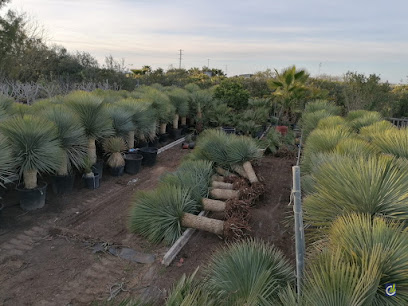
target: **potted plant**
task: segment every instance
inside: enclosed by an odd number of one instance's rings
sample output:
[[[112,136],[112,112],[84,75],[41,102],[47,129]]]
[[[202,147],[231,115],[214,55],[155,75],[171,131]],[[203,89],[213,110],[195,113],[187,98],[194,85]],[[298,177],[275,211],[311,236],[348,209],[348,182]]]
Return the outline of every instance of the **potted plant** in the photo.
[[[85,182],[86,187],[89,189],[96,189],[100,187],[100,178],[99,173],[94,173],[93,170],[93,164],[89,158],[90,157],[86,157],[84,160],[83,167],[84,173],[83,178]]]
[[[1,190],[0,196],[0,200],[1,200],[4,188],[4,184],[8,182],[8,176],[10,176],[14,167],[12,153],[10,145],[8,144],[2,135],[0,135],[0,192]],[[2,210],[4,206],[2,202],[0,202],[0,220],[1,218]]]
[[[4,121],[0,125],[0,130],[6,138],[7,142],[11,147],[15,161],[19,170],[19,174],[23,177],[23,183],[17,187],[19,194],[21,207],[25,210],[32,210],[44,207],[47,184],[44,182],[38,182],[37,177],[38,173],[51,173],[58,170],[61,166],[61,157],[63,153],[55,124],[46,119],[28,115],[13,117]]]
[[[97,163],[96,140],[113,135],[114,131],[112,125],[112,121],[106,109],[105,103],[102,102],[102,98],[87,92],[76,91],[64,97],[68,107],[74,111],[77,115],[82,126],[85,132],[88,142],[87,154],[91,162],[93,163],[95,171],[98,173],[100,178],[102,178],[103,166],[102,160]]]
[[[61,146],[63,150],[61,158],[61,164],[53,178],[53,185],[52,185],[54,193],[58,194],[71,192],[73,188],[75,176],[73,172],[73,168],[79,170],[83,167],[84,159],[87,154],[87,140],[82,126],[77,116],[68,108],[62,105],[55,105],[45,111],[44,116],[56,124],[58,137],[61,143]]]
[[[107,162],[111,169],[111,174],[114,176],[119,176],[123,175],[125,163],[122,153],[127,149],[126,144],[122,137],[111,137],[104,140],[103,147],[105,152],[109,157]]]
[[[179,129],[179,121],[180,117],[183,118],[182,124],[186,125],[186,117],[189,111],[189,95],[187,91],[183,89],[179,88],[174,88],[168,92],[168,95],[172,104],[175,108],[175,114],[173,120],[173,125],[172,136],[176,139],[180,138],[181,134],[181,129]]]

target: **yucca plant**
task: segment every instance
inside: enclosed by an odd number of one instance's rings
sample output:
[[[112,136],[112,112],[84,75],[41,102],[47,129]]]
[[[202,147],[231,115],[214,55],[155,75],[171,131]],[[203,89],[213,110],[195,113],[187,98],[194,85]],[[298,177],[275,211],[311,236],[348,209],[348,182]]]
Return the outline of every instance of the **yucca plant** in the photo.
[[[112,121],[109,116],[104,103],[102,103],[102,99],[90,93],[77,91],[70,94],[65,97],[66,104],[78,117],[88,140],[88,156],[91,162],[95,164],[97,159],[96,150],[96,140],[113,135]]]
[[[373,124],[370,125],[362,127],[360,130],[360,135],[365,139],[369,141],[370,141],[376,138],[378,134],[381,134],[389,130],[395,130],[397,129],[391,122],[384,120],[373,123]]]
[[[214,254],[206,271],[204,287],[216,301],[218,305],[274,305],[279,291],[294,281],[294,270],[278,249],[262,241],[250,239],[248,240],[231,244]]]
[[[58,170],[61,166],[61,157],[63,152],[61,148],[61,143],[58,137],[57,128],[54,123],[42,118],[26,115],[22,117],[14,117],[3,121],[0,125],[0,130],[6,138],[8,144],[11,146],[12,152],[20,174],[24,180],[24,187],[27,189],[35,189],[37,186],[37,173],[51,173]]]
[[[310,172],[310,160],[312,155],[319,153],[327,153],[332,152],[337,145],[340,140],[351,137],[353,135],[347,127],[339,126],[337,127],[324,129],[324,130],[317,129],[312,132],[309,136],[306,142],[302,160],[302,169],[304,173]]]
[[[343,117],[339,116],[330,116],[319,120],[319,122],[317,126],[318,129],[335,128],[335,127],[340,126],[345,124],[345,120]]]
[[[279,148],[282,144],[282,136],[277,130],[272,128],[268,132],[260,142],[261,147],[266,149],[266,151],[273,154],[277,152]]]
[[[311,113],[319,111],[324,110],[336,116],[342,115],[341,114],[341,107],[337,106],[332,102],[325,100],[314,100],[316,101],[308,102],[305,106],[305,113]]]
[[[110,137],[106,139],[105,139],[103,143],[103,148],[106,154],[109,156],[107,161],[108,165],[112,168],[117,168],[122,167],[125,165],[125,161],[122,155],[122,154],[127,148],[126,144],[123,138],[121,137]]]
[[[213,95],[211,91],[209,90],[197,90],[199,91],[195,91],[190,94],[190,117],[196,119],[200,124],[200,120],[201,122],[203,118],[203,112],[206,111],[209,106],[210,106],[213,99]]]
[[[68,108],[62,105],[55,105],[44,112],[44,117],[55,123],[57,130],[57,136],[60,141],[62,150],[63,150],[61,157],[61,164],[57,172],[58,175],[63,176],[67,176],[73,167],[79,170],[83,167],[84,158],[87,156],[87,141],[84,130],[77,116]]]
[[[372,305],[408,305],[408,232],[403,224],[387,220],[381,217],[375,217],[365,214],[352,214],[336,219],[329,232],[328,248],[334,250],[339,249],[345,261],[358,263],[362,268],[364,267],[363,258],[371,257],[378,251],[381,255],[378,265],[380,280]],[[393,283],[397,284],[398,294],[391,299],[383,294],[386,283]]]
[[[1,186],[5,187],[3,183],[8,182],[8,181],[7,177],[11,175],[12,175],[14,168],[14,162],[11,147],[9,143],[7,143],[5,138],[0,134],[0,186]]]
[[[355,111],[351,111],[345,118],[348,126],[352,128],[354,130],[358,132],[362,127],[367,126],[374,124],[374,123],[382,120],[380,113],[376,112],[361,110],[357,110]]]
[[[152,103],[152,108],[154,109],[156,118],[159,120],[160,126],[160,134],[166,134],[166,129],[167,123],[171,122],[174,118],[175,108],[170,102],[170,100],[166,93],[152,87],[143,89],[142,98]]]
[[[175,113],[173,121],[173,127],[174,129],[178,129],[178,124],[180,116],[181,118],[181,123],[182,125],[186,125],[186,116],[188,115],[189,111],[189,98],[190,98],[189,94],[186,90],[179,88],[174,88],[167,92],[171,102],[175,108]]]
[[[407,164],[397,163],[394,159],[387,156],[372,156],[357,158],[347,158],[329,163],[325,163],[314,176],[316,183],[315,192],[304,199],[304,220],[315,228],[314,234],[318,236],[320,231],[326,231],[337,217],[349,213],[365,213],[372,216],[379,215],[392,219],[406,220],[408,216],[408,195],[406,191],[408,187]]]
[[[163,241],[167,244],[171,244],[181,236],[184,228],[193,228],[207,231],[222,236],[229,238],[233,238],[242,235],[244,229],[248,228],[246,220],[239,220],[235,219],[223,221],[195,215],[201,208],[202,203],[196,201],[191,195],[189,189],[179,187],[169,184],[163,184],[154,190],[142,192],[138,192],[134,201],[130,217],[130,228],[132,232],[138,233],[153,243],[158,243]]]
[[[279,298],[280,302],[274,305],[293,306],[291,305],[306,306],[337,306],[350,305],[371,306],[379,283],[379,276],[378,263],[381,256],[380,252],[373,253],[371,257],[364,257],[359,260],[364,263],[363,268],[360,264],[345,261],[341,250],[337,250],[332,252],[324,251],[308,265],[304,278],[300,299],[297,299],[296,293],[293,287],[286,288],[279,293]]]
[[[372,140],[372,144],[377,148],[383,153],[390,154],[402,158],[408,158],[408,129],[406,128],[396,129],[388,129],[381,133],[376,133]]]
[[[200,306],[207,306],[216,305],[215,300],[210,297],[209,293],[204,290],[203,289],[199,281],[195,279],[198,269],[198,268],[188,277],[184,274],[178,282],[174,285],[169,294],[166,300],[166,306],[182,306],[180,305],[189,306],[193,305]]]
[[[351,138],[345,138],[340,140],[334,149],[334,153],[337,153],[341,155],[345,155],[350,156],[359,157],[363,156],[368,157],[372,155],[377,155],[379,152],[379,150],[368,142],[362,139],[349,137]]]
[[[318,110],[320,111],[310,112],[304,113],[302,117],[301,122],[302,130],[304,139],[308,139],[307,138],[312,131],[317,127],[320,121],[324,119],[332,116],[332,113],[329,112],[325,110]]]
[[[6,112],[9,111],[12,106],[15,102],[14,99],[8,96],[1,94],[0,95],[0,108],[4,109]]]
[[[132,121],[133,114],[126,109],[120,107],[115,104],[111,105],[107,105],[106,109],[112,121],[112,124],[115,136],[120,137],[124,137],[128,136],[128,133],[135,130],[135,126],[133,120]]]

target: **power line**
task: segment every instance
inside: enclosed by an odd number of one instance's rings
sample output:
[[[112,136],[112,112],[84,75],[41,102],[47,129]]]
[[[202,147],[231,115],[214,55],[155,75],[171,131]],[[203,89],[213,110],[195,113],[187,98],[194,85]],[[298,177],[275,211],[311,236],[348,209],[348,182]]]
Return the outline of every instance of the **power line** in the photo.
[[[183,50],[181,49],[179,49],[179,69],[181,69],[181,65],[182,57],[183,54],[182,53]]]

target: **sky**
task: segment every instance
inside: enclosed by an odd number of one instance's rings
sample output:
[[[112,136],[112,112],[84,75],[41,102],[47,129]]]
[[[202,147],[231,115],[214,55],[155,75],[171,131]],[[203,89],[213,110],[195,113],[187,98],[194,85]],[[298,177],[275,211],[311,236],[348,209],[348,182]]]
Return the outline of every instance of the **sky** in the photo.
[[[374,73],[381,76],[382,80],[394,83],[408,82],[408,0],[390,0],[386,1],[346,0],[302,0],[281,1],[271,0],[253,0],[249,1],[211,0],[109,0],[13,0],[7,7],[26,12],[44,27],[50,44],[62,45],[70,51],[87,51],[103,63],[105,56],[111,55],[118,59],[124,58],[126,66],[131,69],[148,65],[155,69],[159,67],[166,69],[179,66],[179,50],[182,49],[182,68],[210,66],[224,70],[229,76],[273,69],[279,70],[294,64],[299,68],[303,68],[313,75],[324,74],[340,76],[350,70],[368,75]]]

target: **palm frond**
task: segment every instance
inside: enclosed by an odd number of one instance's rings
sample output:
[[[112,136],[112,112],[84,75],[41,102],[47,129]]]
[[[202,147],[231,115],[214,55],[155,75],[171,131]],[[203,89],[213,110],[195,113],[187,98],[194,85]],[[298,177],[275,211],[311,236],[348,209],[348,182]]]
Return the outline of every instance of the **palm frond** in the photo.
[[[167,92],[167,93],[170,99],[170,101],[176,109],[176,113],[181,116],[186,116],[189,112],[189,99],[190,97],[187,91],[183,89],[179,88],[175,88]]]
[[[112,121],[113,128],[116,136],[126,136],[129,131],[133,131],[135,130],[135,126],[133,120],[133,113],[128,111],[127,109],[120,107],[115,105],[111,105],[106,107],[108,113]]]

